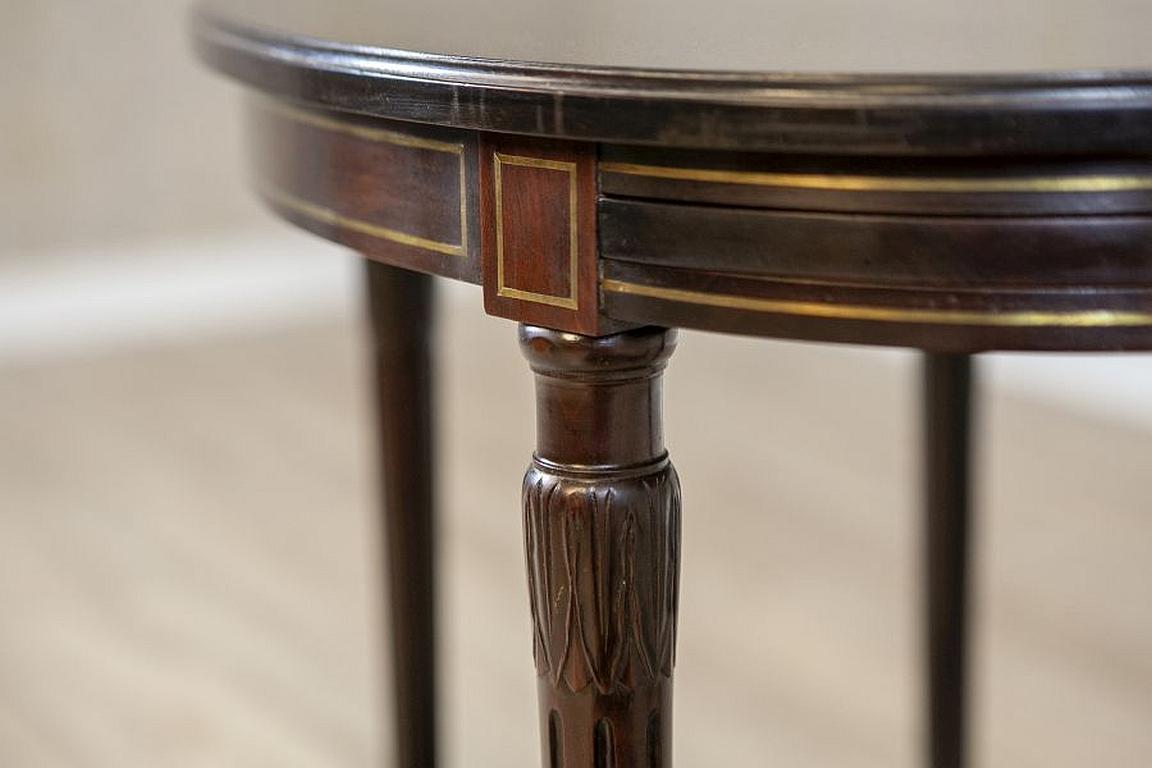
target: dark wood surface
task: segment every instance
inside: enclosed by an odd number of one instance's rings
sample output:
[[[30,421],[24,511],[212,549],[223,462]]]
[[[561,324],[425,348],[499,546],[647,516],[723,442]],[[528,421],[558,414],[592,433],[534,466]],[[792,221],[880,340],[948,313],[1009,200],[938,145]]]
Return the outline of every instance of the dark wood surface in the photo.
[[[396,126],[345,116],[333,116],[263,99],[254,102],[248,112],[256,190],[279,214],[321,236],[348,245],[374,259],[474,283],[480,283],[478,206],[475,186],[477,138],[464,132],[407,125]]]
[[[597,180],[595,147],[588,144],[531,140],[489,135],[483,140],[479,157],[483,272],[496,277],[485,281],[485,310],[490,314],[599,336],[608,325],[598,312]]]
[[[668,766],[679,549],[679,489],[662,445],[658,379],[674,337],[663,326],[840,342],[912,346],[928,351],[927,522],[930,763],[939,768],[964,765],[965,599],[968,490],[968,353],[996,350],[1152,350],[1152,54],[1144,41],[1152,6],[1140,0],[1005,2],[930,6],[913,0],[887,0],[880,6],[844,2],[591,3],[348,1],[337,8],[312,0],[215,0],[201,7],[194,24],[197,47],[213,66],[260,92],[253,131],[259,188],[287,218],[383,263],[482,284],[487,312],[522,322],[521,341],[537,377],[538,447],[524,485],[524,513],[546,767]],[[397,529],[395,547],[424,533]]]
[[[970,585],[969,563],[973,441],[973,360],[965,355],[926,355],[923,364],[924,548],[923,583],[925,627],[924,647],[926,692],[924,764],[933,768],[965,768],[970,750],[968,739],[969,666],[968,658]]]
[[[1105,156],[908,160],[859,157],[655,150],[486,134],[344,115],[260,98],[252,107],[257,186],[268,201],[292,221],[389,264],[484,284],[489,313],[594,335],[651,323],[773,336],[909,346],[961,353],[991,349],[1146,349],[1152,347],[1152,196],[1150,158]],[[510,278],[540,289],[513,296],[501,287],[491,175],[501,146],[521,157],[578,159],[578,196],[552,182],[553,207],[576,200],[578,253],[575,273],[564,240],[570,221],[552,233],[561,239],[544,248],[537,212],[507,222]],[[508,177],[514,184],[560,181],[560,172],[537,169]],[[577,306],[523,299],[529,293],[569,299],[576,273]],[[527,196],[513,197],[504,218],[517,213]]]
[[[542,754],[544,768],[671,768],[671,702],[679,586],[680,486],[664,446],[661,407],[661,374],[675,346],[675,332],[649,327],[599,339],[521,325],[520,345],[537,379],[537,451],[523,483],[524,516],[536,666],[539,680]]]
[[[897,17],[868,10],[866,24],[858,20],[863,3],[793,4],[810,21],[789,26],[789,13],[774,4],[724,2],[686,15],[624,2],[626,20],[598,5],[532,4],[519,0],[436,9],[435,4],[246,0],[203,5],[195,26],[199,49],[216,67],[266,93],[363,114],[462,128],[615,143],[791,152],[939,155],[1026,154],[1152,150],[1152,64],[1142,34],[1152,12],[1141,0],[1117,0],[1092,6],[1061,0],[1044,6],[1053,17],[1048,29],[1039,6],[1022,2],[988,7],[958,26],[943,3],[928,10],[913,0],[889,0]],[[866,32],[882,24],[883,35]]]
[[[392,650],[392,698],[394,710],[395,767],[400,768],[431,768],[436,765],[436,584],[434,474],[433,374],[431,344],[433,295],[431,277],[378,263],[366,262],[368,294],[374,351],[381,485],[381,525],[387,557],[388,633]]]
[[[386,263],[483,284],[487,312],[593,336],[648,324],[841,342],[901,345],[951,353],[999,349],[1112,350],[1152,349],[1152,62],[1138,32],[1152,5],[1121,0],[1096,5],[1007,3],[925,9],[911,0],[886,0],[886,14],[850,3],[675,5],[656,13],[642,4],[539,5],[517,0],[448,9],[433,4],[246,0],[202,5],[194,25],[197,44],[210,63],[262,92],[253,129],[258,183],[266,199],[291,220]],[[528,158],[579,158],[573,221],[563,221],[560,173],[512,164],[504,175],[517,191],[499,212],[493,179],[501,147]],[[509,259],[499,258],[502,226]]]

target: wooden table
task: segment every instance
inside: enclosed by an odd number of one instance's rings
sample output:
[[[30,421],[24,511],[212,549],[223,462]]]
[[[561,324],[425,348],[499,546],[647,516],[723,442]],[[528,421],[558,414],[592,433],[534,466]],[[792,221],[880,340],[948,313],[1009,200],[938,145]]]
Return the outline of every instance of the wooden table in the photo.
[[[1035,3],[1023,0],[932,6],[919,0],[665,3],[407,0],[222,0],[202,6],[194,21],[196,45],[211,65],[253,89],[251,140],[257,186],[266,202],[291,222],[365,254],[375,330],[400,766],[426,768],[435,765],[433,440],[429,332],[433,320],[431,274],[481,285],[487,313],[520,322],[519,340],[537,383],[538,445],[523,485],[523,511],[544,765],[556,768],[671,766],[671,703],[679,580],[680,485],[664,447],[660,410],[661,374],[674,348],[676,327],[823,341],[907,346],[924,350],[926,764],[938,768],[964,766],[971,354],[991,350],[1146,350],[1152,346],[1152,55],[1146,41],[1152,5],[1142,0]],[[700,498],[694,508],[723,519]]]

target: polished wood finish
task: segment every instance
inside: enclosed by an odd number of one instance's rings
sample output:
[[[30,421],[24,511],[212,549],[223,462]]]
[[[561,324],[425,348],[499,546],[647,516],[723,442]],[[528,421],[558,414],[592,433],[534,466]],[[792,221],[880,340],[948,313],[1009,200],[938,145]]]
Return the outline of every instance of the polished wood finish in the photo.
[[[1144,32],[1152,23],[1152,7],[1137,0],[1037,4],[1028,0],[926,7],[917,0],[886,0],[883,10],[856,3],[773,2],[662,3],[603,0],[567,5],[508,0],[472,5],[444,0],[422,2],[347,0],[335,6],[325,0],[212,0],[202,7],[197,33],[201,46],[217,67],[267,93],[374,116],[478,130],[611,143],[795,153],[998,156],[1152,152],[1152,59]]]
[[[917,0],[889,0],[883,13],[862,4],[762,3],[660,4],[599,1],[562,5],[515,0],[469,5],[443,0],[345,0],[342,13],[320,0],[207,0],[193,22],[197,47],[212,65],[265,95],[253,133],[265,199],[293,221],[388,264],[482,284],[487,312],[524,323],[520,337],[537,378],[538,450],[524,485],[524,513],[546,767],[668,766],[680,494],[660,436],[659,375],[673,340],[661,327],[686,327],[784,338],[909,346],[926,352],[926,547],[929,764],[934,768],[961,768],[965,758],[965,655],[969,482],[969,354],[989,350],[1152,350],[1152,55],[1145,39],[1152,5],[1122,0],[1044,5],[1024,0],[922,9]],[[429,429],[400,420],[400,434]]]
[[[482,140],[480,150],[480,189],[485,310],[490,314],[585,334],[599,335],[611,325],[599,313],[595,146],[584,144],[489,136]]]
[[[678,479],[664,447],[661,419],[661,373],[675,345],[675,332],[651,327],[596,339],[529,326],[521,326],[520,344],[537,378],[537,450],[524,481],[525,537],[534,632],[534,653],[539,682],[543,765],[549,768],[668,768],[671,764],[671,702],[679,580],[680,496]]]
[[[1152,213],[1152,162],[1147,158],[1094,156],[1078,157],[1010,157],[990,152],[984,157],[887,157],[856,154],[836,155],[678,150],[631,146],[605,145],[600,152],[600,189],[606,196],[788,211],[916,216],[1011,216]]]
[[[924,524],[927,710],[925,733],[927,737],[926,764],[931,768],[964,768],[967,764],[968,649],[969,559],[972,456],[972,359],[966,355],[925,355],[924,360]]]
[[[392,690],[395,718],[396,767],[401,768],[433,768],[436,764],[436,585],[434,477],[433,379],[431,355],[432,281],[428,276],[369,261],[365,262],[374,346],[376,394],[382,489],[382,527],[387,554],[390,638],[392,647]]]
[[[448,131],[348,116],[263,101],[256,104],[257,185],[270,203],[293,221],[390,264],[485,284],[485,307],[491,314],[597,336],[649,323],[803,339],[908,346],[944,352],[973,352],[998,349],[1113,350],[1152,349],[1152,167],[1146,159],[1075,158],[897,161],[856,157],[671,152],[562,142]],[[503,192],[496,194],[497,155],[517,159],[500,163]]]
[[[317,234],[347,245],[374,260],[474,283],[480,282],[476,188],[476,138],[466,133],[404,124],[396,125],[309,109],[290,103],[255,98],[248,108],[256,190],[280,215]]]
[[[1069,288],[1034,286],[984,288],[970,284],[960,287],[922,285],[910,288],[896,284],[875,284],[767,277],[731,272],[653,266],[605,258],[602,262],[602,311],[617,321],[645,322],[734,333],[848,343],[896,345],[945,352],[975,352],[993,350],[1144,350],[1152,348],[1152,290],[1141,286],[1094,285]]]

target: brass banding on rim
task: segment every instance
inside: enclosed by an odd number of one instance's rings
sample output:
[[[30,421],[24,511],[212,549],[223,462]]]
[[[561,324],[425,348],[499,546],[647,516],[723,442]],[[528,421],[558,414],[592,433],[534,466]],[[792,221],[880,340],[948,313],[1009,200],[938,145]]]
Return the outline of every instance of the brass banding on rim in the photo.
[[[602,172],[672,180],[796,189],[849,192],[927,192],[950,193],[1107,193],[1141,191],[1152,191],[1152,175],[1081,175],[1009,178],[932,177],[914,177],[813,173],[763,172],[697,168],[686,168],[618,162],[606,162],[599,165]]]
[[[366,141],[385,143],[401,147],[448,153],[458,157],[460,245],[429,240],[341,215],[290,196],[280,190],[273,190],[271,194],[292,198],[283,205],[316,219],[329,220],[334,216],[342,220],[339,225],[359,233],[452,255],[466,256],[466,248],[468,241],[467,192],[467,164],[463,143],[434,140],[410,135],[397,131],[346,122],[318,113],[305,110],[271,99],[260,99],[259,102],[266,111],[282,116],[294,122],[323,130],[344,134]],[[311,214],[302,208],[313,209]]]
[[[761,298],[654,286],[606,278],[601,284],[603,291],[719,308],[817,318],[899,323],[1013,327],[1052,327],[1083,328],[1152,326],[1152,312],[1102,310],[989,312],[985,311],[939,309],[916,309]]]
[[[259,189],[261,194],[275,204],[304,216],[315,221],[379,239],[449,255],[463,255],[463,249],[460,245],[432,240],[416,236],[369,222],[346,216],[328,208],[305,201],[289,193],[264,184]]]
[[[399,146],[429,150],[459,155],[463,153],[462,143],[435,140],[409,135],[398,131],[353,123],[336,119],[326,115],[291,106],[282,102],[262,98],[260,102],[267,111],[278,114],[296,122],[330,131],[341,133],[369,141],[389,143]]]

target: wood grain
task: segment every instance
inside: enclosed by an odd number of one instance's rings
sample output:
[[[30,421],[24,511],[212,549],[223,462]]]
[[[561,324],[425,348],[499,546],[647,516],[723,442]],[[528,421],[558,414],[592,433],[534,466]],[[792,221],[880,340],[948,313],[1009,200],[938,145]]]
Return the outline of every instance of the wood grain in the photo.
[[[623,10],[639,16],[638,24],[617,28],[587,5],[567,9],[584,30],[569,29],[535,4],[518,18],[510,40],[507,17],[487,12],[448,37],[454,26],[428,10],[410,17],[418,21],[408,51],[396,40],[381,47],[355,44],[365,20],[386,14],[381,41],[398,30],[398,17],[385,5],[359,6],[366,19],[347,25],[328,25],[329,39],[302,32],[333,16],[315,0],[292,0],[296,25],[281,1],[247,0],[204,5],[194,27],[199,50],[215,67],[261,91],[346,111],[474,130],[618,144],[789,153],[909,156],[1121,155],[1152,153],[1152,64],[1129,5],[1112,12],[1074,10],[1080,17],[1062,30],[1098,29],[1096,58],[1113,63],[1095,71],[1061,67],[1051,57],[1058,49],[1047,36],[1035,42],[1039,71],[1021,62],[989,71],[985,45],[1038,30],[1032,5],[1009,22],[966,28],[972,19],[935,29],[943,44],[927,48],[929,62],[947,46],[953,55],[918,70],[895,59],[879,67],[829,65],[858,44],[859,61],[911,49],[904,43],[876,46],[877,36],[859,34],[859,26],[878,22],[873,13],[844,26],[814,17],[803,47],[832,30],[852,31],[843,45],[832,46],[807,68],[746,64],[727,71],[721,60],[739,40],[748,43],[753,60],[795,44],[796,31],[778,20],[779,8],[741,4],[728,12],[714,12],[686,27],[684,17],[639,6]],[[467,55],[481,28],[523,48],[525,20],[535,17],[560,40],[520,59],[509,44],[502,53],[478,58]],[[618,35],[628,59],[646,53],[647,67],[595,52],[612,32]],[[722,20],[733,26],[730,34],[700,43],[702,28]],[[923,19],[937,24],[945,16],[898,13],[903,23]],[[880,13],[884,39],[904,28]],[[763,35],[784,30],[781,46],[766,44]],[[637,44],[651,34],[662,42],[658,48]],[[692,70],[690,60],[712,59],[713,65]],[[454,7],[444,13],[460,24],[465,17]],[[612,19],[620,6],[598,9]],[[1025,48],[1009,43],[1004,50],[1019,53]],[[1118,62],[1123,40],[1129,54]],[[554,59],[564,46],[572,55]],[[688,36],[699,44],[685,47]]]
[[[523,507],[536,666],[539,682],[542,764],[550,768],[600,768],[604,766],[668,768],[672,765],[671,701],[679,589],[681,501],[679,481],[663,446],[661,374],[675,346],[675,332],[652,328],[595,338],[521,325],[520,344],[537,378],[537,449],[523,483]]]
[[[480,196],[485,308],[490,314],[591,335],[608,332],[613,326],[601,320],[599,308],[595,152],[594,145],[487,136],[480,143]]]
[[[490,314],[590,335],[603,335],[651,323],[752,334],[844,342],[912,346],[946,353],[1001,349],[1152,350],[1151,179],[1146,161],[1136,157],[926,158],[914,164],[876,157],[656,150],[449,131],[261,102],[254,134],[258,178],[266,198],[282,215],[326,237],[359,247],[372,259],[485,285],[485,308]]]
[[[256,190],[282,215],[301,226],[327,238],[351,246],[372,259],[397,266],[479,283],[480,266],[476,232],[475,138],[463,133],[361,119],[302,108],[290,103],[256,99],[250,107],[251,136]]]

